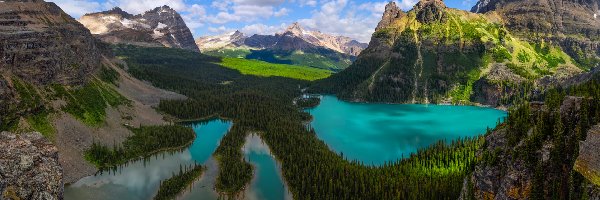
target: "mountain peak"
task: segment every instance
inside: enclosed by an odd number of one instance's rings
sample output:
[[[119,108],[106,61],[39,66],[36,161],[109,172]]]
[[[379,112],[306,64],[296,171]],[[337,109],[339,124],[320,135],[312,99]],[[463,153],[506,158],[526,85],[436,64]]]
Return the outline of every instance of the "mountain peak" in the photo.
[[[96,13],[89,13],[85,15],[89,15],[96,14],[115,15],[119,15],[125,18],[129,18],[133,17],[133,15],[128,13],[120,8],[121,7],[115,7],[107,11]]]
[[[385,10],[383,14],[382,20],[381,20],[376,28],[376,32],[377,31],[389,26],[396,18],[400,18],[404,13],[396,4],[394,1],[390,1],[385,7]]]
[[[300,36],[302,35],[304,30],[298,22],[295,22],[289,26],[284,32],[284,34],[286,33],[290,33],[294,35]]]
[[[417,13],[417,20],[421,22],[422,23],[426,23],[442,21],[445,19],[445,9],[447,8],[443,0],[421,0],[414,6],[413,11],[414,9]]]

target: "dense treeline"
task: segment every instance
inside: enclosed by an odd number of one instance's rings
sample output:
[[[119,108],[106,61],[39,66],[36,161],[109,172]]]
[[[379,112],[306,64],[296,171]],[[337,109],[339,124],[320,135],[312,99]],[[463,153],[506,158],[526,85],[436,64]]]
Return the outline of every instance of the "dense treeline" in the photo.
[[[158,107],[162,111],[182,119],[194,119],[215,116],[231,119],[234,124],[231,130],[223,139],[215,154],[221,167],[216,186],[219,191],[228,194],[238,193],[250,182],[252,175],[251,165],[244,161],[241,151],[245,136],[250,132],[258,132],[268,145],[282,165],[283,174],[296,199],[456,199],[461,189],[464,176],[468,173],[476,160],[474,151],[482,144],[479,138],[462,140],[448,144],[441,142],[406,159],[380,166],[368,166],[356,161],[348,161],[341,156],[331,151],[325,143],[317,138],[315,132],[303,123],[311,117],[292,102],[301,94],[301,90],[308,82],[282,78],[259,78],[241,75],[236,71],[229,70],[213,64],[215,58],[199,55],[195,53],[168,49],[119,46],[115,48],[117,55],[125,57],[132,73],[139,78],[145,79],[160,87],[173,90],[190,97],[188,100],[162,101]]]
[[[159,151],[183,147],[190,144],[195,138],[195,132],[190,128],[174,125],[169,125],[167,126],[144,126],[137,128],[131,128],[133,135],[129,136],[121,145],[113,145],[113,148],[97,143],[93,143],[90,149],[86,150],[85,154],[85,158],[101,170],[113,169],[118,166],[126,163],[131,160],[149,156]]]
[[[308,98],[298,98],[296,101],[296,105],[301,108],[312,108],[317,106],[321,103],[320,102],[321,99],[317,97],[310,97]]]
[[[182,193],[183,190],[194,182],[197,178],[201,176],[205,168],[201,165],[193,164],[195,165],[186,166],[182,167],[180,164],[180,169],[178,174],[174,174],[171,178],[160,182],[160,186],[158,192],[154,198],[156,200],[164,200],[175,199],[178,195]]]

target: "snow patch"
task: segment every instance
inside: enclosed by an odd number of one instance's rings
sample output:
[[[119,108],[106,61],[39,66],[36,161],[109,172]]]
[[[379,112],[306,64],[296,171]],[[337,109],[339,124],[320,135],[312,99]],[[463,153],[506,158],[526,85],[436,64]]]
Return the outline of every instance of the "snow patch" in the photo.
[[[158,29],[162,29],[166,27],[167,27],[167,25],[159,22],[156,28]]]
[[[136,21],[130,20],[125,18],[121,20],[121,23],[127,28],[136,29],[136,25],[146,29],[150,29],[151,28],[150,25]]]

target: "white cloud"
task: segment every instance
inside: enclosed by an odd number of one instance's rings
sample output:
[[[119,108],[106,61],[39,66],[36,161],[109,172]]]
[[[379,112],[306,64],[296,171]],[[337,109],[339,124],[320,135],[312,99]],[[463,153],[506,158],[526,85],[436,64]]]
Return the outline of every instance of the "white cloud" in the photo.
[[[55,3],[60,7],[68,14],[77,19],[81,17],[83,15],[89,13],[97,12],[101,10],[102,7],[100,3],[94,1],[88,0],[81,0],[77,1],[71,0],[48,0],[49,2],[53,2]]]
[[[399,8],[401,8],[401,9],[406,11],[412,9],[417,2],[419,2],[419,0],[402,0],[399,2],[395,0],[396,1]]]
[[[182,13],[181,15],[185,22],[192,32],[193,32],[198,28],[204,26],[204,22],[206,17],[206,10],[204,6],[197,4],[193,4],[186,9],[186,12]]]
[[[218,9],[219,12],[206,18],[208,22],[216,24],[224,24],[232,22],[251,22],[260,19],[267,19],[271,17],[279,17],[287,15],[290,11],[288,8],[282,8],[278,10],[275,10],[276,7],[284,3],[287,0],[216,0],[211,3],[211,7]]]
[[[246,5],[263,6],[276,6],[281,4],[286,1],[284,0],[230,0],[236,4],[241,5]]]
[[[226,26],[222,26],[218,27],[209,27],[208,29],[209,31],[214,33],[216,34],[220,34],[228,32],[233,32],[234,30],[235,29],[231,29],[224,27]]]
[[[216,8],[219,10],[223,11],[227,11],[228,9],[228,8],[232,2],[230,1],[220,0],[216,0],[211,3],[211,7]]]
[[[273,14],[275,17],[279,17],[288,15],[290,11],[289,9],[285,8],[281,8],[281,9]]]
[[[362,42],[369,42],[376,25],[381,19],[384,8],[387,3],[386,1],[376,2],[371,2],[357,5],[347,0],[334,0],[323,3],[317,10],[314,10],[312,16],[309,18],[298,20],[302,25],[310,29],[319,30],[323,32],[338,35],[348,36]]]
[[[315,0],[290,0],[290,2],[294,3],[298,2],[300,6],[308,6],[315,7],[317,5],[317,1]]]
[[[240,30],[242,32],[249,36],[256,34],[266,35],[270,35],[274,34],[278,31],[284,29],[287,25],[284,23],[278,26],[270,26],[259,23],[255,24],[247,25]]]

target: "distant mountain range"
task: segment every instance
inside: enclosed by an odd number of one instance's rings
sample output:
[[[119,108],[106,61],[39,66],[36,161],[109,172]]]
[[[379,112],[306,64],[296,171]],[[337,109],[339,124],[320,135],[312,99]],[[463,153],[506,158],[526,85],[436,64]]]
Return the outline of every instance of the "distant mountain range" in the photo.
[[[81,23],[99,38],[105,42],[116,44],[121,43],[155,47],[158,46],[186,49],[200,52],[195,43],[191,32],[178,12],[167,6],[161,6],[139,15],[133,15],[128,13],[117,7],[107,11],[95,13],[87,14],[81,17],[78,21]]]
[[[231,57],[240,57],[263,60],[269,62],[304,65],[327,69],[338,70],[343,69],[351,64],[351,63],[367,45],[347,37],[341,36],[335,36],[316,31],[310,31],[303,28],[297,23],[294,23],[286,29],[273,35],[253,35],[249,37],[238,31],[227,33],[222,35],[202,37],[197,39],[196,42],[202,52],[213,55]]]

